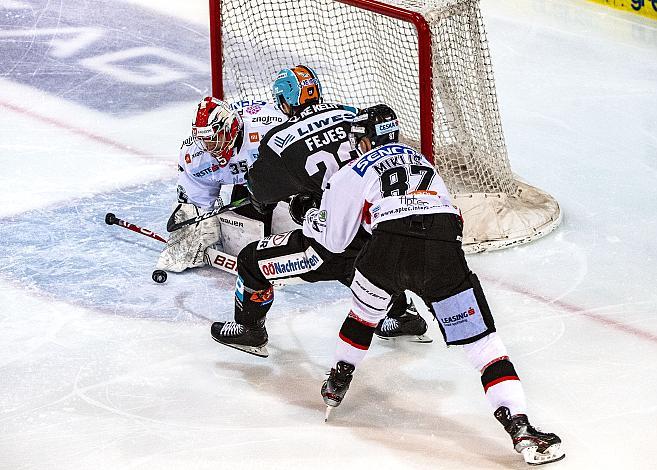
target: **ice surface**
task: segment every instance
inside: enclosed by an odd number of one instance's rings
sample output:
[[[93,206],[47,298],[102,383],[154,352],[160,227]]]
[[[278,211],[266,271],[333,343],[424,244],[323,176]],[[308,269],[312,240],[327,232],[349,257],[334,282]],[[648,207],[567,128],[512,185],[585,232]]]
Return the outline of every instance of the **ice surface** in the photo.
[[[444,348],[435,322],[428,330],[436,340],[431,345],[374,343],[345,400],[326,424],[319,389],[330,363],[337,332],[348,307],[348,290],[337,284],[301,285],[279,290],[268,321],[270,358],[262,360],[219,345],[209,338],[209,322],[232,317],[232,277],[209,267],[170,277],[166,284],[156,285],[149,279],[160,247],[158,242],[103,223],[106,211],[162,233],[174,195],[175,155],[188,126],[195,101],[209,89],[206,0],[109,2],[72,0],[0,0],[0,197],[0,469],[417,468],[525,468],[485,402],[476,371],[471,371],[459,348]],[[566,217],[558,231],[528,246],[468,257],[471,266],[481,277],[501,333],[526,388],[532,422],[564,439],[568,457],[553,468],[585,469],[654,468],[651,447],[657,439],[657,307],[655,254],[657,235],[657,89],[657,23],[578,0],[482,0],[511,163],[515,173],[557,197]]]

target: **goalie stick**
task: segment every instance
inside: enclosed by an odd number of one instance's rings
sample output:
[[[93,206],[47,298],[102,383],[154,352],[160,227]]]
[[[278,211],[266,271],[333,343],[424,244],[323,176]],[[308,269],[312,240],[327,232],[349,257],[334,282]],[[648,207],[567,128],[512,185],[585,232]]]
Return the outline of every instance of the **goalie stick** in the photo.
[[[203,258],[207,264],[222,271],[230,273],[237,276],[237,257],[211,247],[207,247]],[[148,229],[136,225],[116,217],[113,213],[107,213],[105,217],[105,222],[109,225],[117,225],[161,242],[166,243],[166,240],[160,235]],[[276,287],[305,283],[305,281],[297,278],[277,280],[271,280],[272,285]],[[155,281],[159,283],[166,281],[166,272],[162,281]],[[155,273],[152,278],[155,280]],[[155,272],[162,270],[156,270]]]
[[[250,203],[249,198],[242,198],[244,199],[239,199],[227,205],[217,208],[205,213],[201,214],[196,217],[176,223],[175,220],[175,215],[180,207],[180,204],[172,213],[167,223],[167,232],[173,232],[186,226],[198,223],[204,220],[215,216],[238,208]]]

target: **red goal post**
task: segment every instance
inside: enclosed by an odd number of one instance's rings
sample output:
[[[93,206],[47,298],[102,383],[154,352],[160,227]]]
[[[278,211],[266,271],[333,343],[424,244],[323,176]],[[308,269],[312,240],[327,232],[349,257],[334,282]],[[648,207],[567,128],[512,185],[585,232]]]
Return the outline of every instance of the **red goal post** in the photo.
[[[364,107],[383,102],[397,110],[402,128],[402,140],[419,149],[434,163],[464,214],[464,250],[474,252],[502,248],[528,242],[547,234],[559,225],[562,215],[558,203],[547,193],[522,181],[512,173],[501,124],[489,51],[478,0],[210,0],[210,39],[213,95],[226,100],[257,99],[269,100],[272,77],[280,69],[301,63],[312,66],[322,81],[326,101],[344,103]]]

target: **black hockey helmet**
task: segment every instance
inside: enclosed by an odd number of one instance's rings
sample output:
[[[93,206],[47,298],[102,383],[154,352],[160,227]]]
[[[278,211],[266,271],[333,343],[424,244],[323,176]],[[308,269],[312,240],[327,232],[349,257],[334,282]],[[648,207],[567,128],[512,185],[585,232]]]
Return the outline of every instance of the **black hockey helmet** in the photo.
[[[349,133],[349,139],[353,149],[359,149],[358,143],[366,136],[370,141],[373,148],[390,143],[395,143],[399,141],[399,124],[396,113],[388,106],[384,104],[379,104],[374,106],[360,110],[355,117],[351,119],[351,125]]]

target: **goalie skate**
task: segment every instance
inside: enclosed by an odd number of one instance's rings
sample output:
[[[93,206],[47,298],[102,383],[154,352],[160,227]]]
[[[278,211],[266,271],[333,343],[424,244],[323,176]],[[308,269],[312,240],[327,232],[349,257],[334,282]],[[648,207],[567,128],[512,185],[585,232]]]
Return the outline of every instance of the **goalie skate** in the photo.
[[[399,340],[423,343],[429,343],[434,340],[426,334],[428,327],[426,322],[418,313],[413,303],[410,302],[405,312],[400,316],[396,318],[387,316],[379,322],[375,330],[375,335],[380,338],[386,340]]]
[[[526,415],[522,414],[511,416],[508,407],[500,407],[495,411],[494,415],[498,421],[502,424],[507,432],[511,437],[516,451],[522,455],[526,463],[530,465],[538,465],[545,464],[561,460],[565,458],[565,454],[561,448],[561,440],[556,434],[550,433],[545,433],[531,426]]]
[[[241,324],[234,322],[214,322],[211,327],[211,334],[214,340],[229,347],[236,349],[261,357],[268,357],[269,354],[266,346],[268,339],[267,333],[265,328],[249,328]]]

